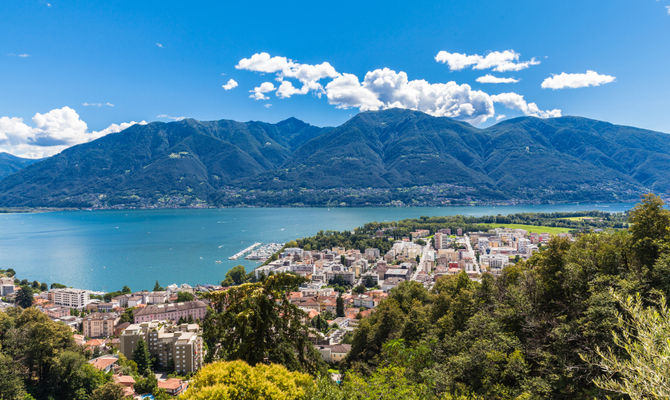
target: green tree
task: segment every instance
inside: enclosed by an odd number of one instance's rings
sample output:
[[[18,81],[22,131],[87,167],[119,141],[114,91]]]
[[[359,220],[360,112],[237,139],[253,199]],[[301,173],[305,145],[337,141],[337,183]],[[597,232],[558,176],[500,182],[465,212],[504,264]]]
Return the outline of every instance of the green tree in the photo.
[[[245,270],[244,266],[238,265],[227,271],[225,279],[221,283],[222,286],[234,286],[239,285],[248,281],[248,277]]]
[[[24,399],[26,395],[25,386],[23,380],[23,372],[20,364],[7,355],[0,353],[0,400],[19,400]]]
[[[151,375],[151,356],[148,349],[147,345],[143,338],[140,338],[137,343],[132,355],[132,360],[136,363],[138,372],[144,375]]]
[[[134,321],[134,313],[135,309],[136,308],[132,307],[130,308],[126,308],[123,312],[120,317],[120,323],[128,322],[129,323],[133,323]]]
[[[166,290],[162,287],[160,285],[158,281],[159,280],[156,280],[153,290],[154,291],[163,291]]]
[[[336,316],[339,317],[343,317],[345,316],[345,312],[344,301],[341,295],[342,294],[339,294],[336,300]]]
[[[125,398],[124,391],[123,387],[115,383],[111,382],[108,382],[103,385],[98,387],[91,394],[88,400],[122,400]]]
[[[319,355],[309,341],[308,329],[304,322],[305,313],[289,301],[288,293],[296,289],[305,279],[289,274],[276,274],[268,277],[262,282],[244,284],[232,287],[224,291],[209,293],[205,295],[210,301],[213,311],[205,318],[203,336],[208,347],[208,358],[215,360],[243,360],[252,365],[262,362],[270,362],[279,363],[292,370],[315,371],[322,369],[324,365]]]
[[[595,379],[594,383],[601,388],[614,393],[628,395],[632,400],[653,399],[666,399],[670,398],[670,344],[670,311],[663,296],[656,306],[645,307],[640,295],[623,298],[619,295],[614,295],[624,312],[617,314],[616,330],[611,331],[615,347],[597,348],[598,359],[593,360],[604,371],[604,375]],[[588,356],[583,356],[585,360],[589,361]]]
[[[194,300],[194,296],[192,293],[183,291],[179,291],[177,295],[177,302],[185,302],[192,301]]]
[[[128,286],[124,285],[121,291],[124,295],[125,294],[131,293],[131,289]]]
[[[291,372],[281,365],[273,364],[259,364],[252,366],[241,360],[226,362],[217,362],[204,366],[192,379],[188,391],[182,396],[183,400],[227,400],[231,399],[242,400],[254,400],[258,399],[275,400],[305,400],[314,387],[313,379],[309,375],[298,372]]]
[[[23,308],[28,308],[32,306],[34,300],[33,293],[32,289],[28,286],[22,286],[16,295],[16,304]]]
[[[141,394],[156,394],[158,391],[158,384],[156,376],[149,370],[145,377],[137,380],[134,386],[136,393]]]

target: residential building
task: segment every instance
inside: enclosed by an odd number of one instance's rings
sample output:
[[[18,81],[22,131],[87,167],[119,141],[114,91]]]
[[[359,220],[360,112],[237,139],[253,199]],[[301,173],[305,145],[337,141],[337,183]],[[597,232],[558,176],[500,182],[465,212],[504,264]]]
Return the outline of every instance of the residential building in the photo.
[[[168,321],[177,322],[181,319],[187,320],[190,316],[194,321],[204,319],[207,311],[207,304],[200,300],[196,300],[180,303],[160,304],[148,305],[141,309],[136,310],[134,314],[134,322],[137,323],[152,321],[156,320],[161,321]]]
[[[51,289],[48,294],[49,300],[55,304],[66,307],[80,309],[84,308],[90,301],[90,296],[88,291],[80,289],[66,288],[61,288],[59,289]]]
[[[110,337],[114,335],[114,329],[119,320],[119,316],[115,313],[104,313],[96,312],[83,317],[82,321],[83,333],[85,337],[95,338],[106,337]]]
[[[140,337],[146,342],[150,353],[157,359],[159,366],[166,368],[174,365],[175,371],[182,374],[196,372],[203,364],[203,347],[202,332],[198,324],[187,324],[175,325],[169,322],[157,321],[150,321],[131,325],[125,329],[120,338],[120,352],[131,359]]]

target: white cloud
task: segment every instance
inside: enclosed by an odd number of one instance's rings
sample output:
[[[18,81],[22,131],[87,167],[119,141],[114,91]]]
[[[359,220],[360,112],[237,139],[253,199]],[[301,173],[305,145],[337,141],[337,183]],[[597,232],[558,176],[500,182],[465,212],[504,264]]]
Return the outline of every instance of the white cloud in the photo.
[[[665,7],[668,15],[670,15],[670,5],[666,6]]]
[[[452,71],[471,67],[476,70],[492,69],[493,71],[500,72],[519,71],[541,63],[533,57],[527,61],[519,61],[520,54],[511,49],[502,51],[493,51],[484,56],[476,54],[470,55],[458,53],[452,53],[442,50],[437,53],[435,60],[440,63],[447,64]]]
[[[546,110],[540,110],[536,103],[527,103],[523,96],[513,92],[508,92],[490,96],[493,102],[500,103],[510,109],[515,109],[520,111],[525,115],[545,118],[560,117],[562,113],[560,109]]]
[[[108,107],[112,107],[116,106],[112,103],[108,102],[101,103],[103,102],[84,102],[83,101],[82,106],[89,107],[101,107],[105,106]]]
[[[302,64],[285,57],[271,55],[263,52],[254,54],[250,57],[241,59],[234,68],[264,73],[275,73],[279,86],[267,81],[249,91],[251,98],[258,100],[269,100],[267,93],[274,91],[277,97],[284,98],[311,93],[318,95],[325,94],[330,104],[343,109],[356,108],[362,111],[367,111],[398,107],[422,111],[435,116],[444,116],[462,119],[474,123],[484,122],[495,115],[494,102],[493,97],[483,91],[473,90],[469,84],[459,84],[453,81],[442,83],[432,83],[422,79],[410,80],[406,72],[383,68],[367,72],[362,81],[354,74],[336,71],[328,61],[317,64]],[[539,63],[534,60],[518,62],[519,55],[510,49],[506,51],[490,53],[486,57],[461,55],[452,60],[452,64],[461,68],[469,65],[476,69],[517,70]],[[507,99],[504,94],[498,97],[499,102],[505,102],[529,115],[546,116],[560,115],[560,110],[542,111],[533,103],[527,104],[523,98]],[[516,78],[500,78],[489,74],[481,78],[481,82],[518,82]],[[303,86],[296,86],[289,78],[298,80]]]
[[[270,82],[263,82],[260,86],[256,87],[249,92],[251,93],[250,98],[257,100],[267,100],[270,98],[264,94],[275,90],[275,85]]]
[[[344,74],[331,82],[326,86],[327,95],[330,103],[342,108],[356,107],[363,111],[397,107],[419,110],[435,116],[444,116],[463,119],[476,123],[483,122],[494,115],[493,103],[486,92],[472,90],[468,84],[458,84],[452,81],[445,83],[430,83],[424,80],[409,80],[406,73],[402,71],[397,72],[388,68],[383,68],[368,72],[361,84],[355,75]]]
[[[306,64],[298,63],[285,57],[277,56],[272,56],[265,52],[253,54],[250,58],[242,58],[235,67],[237,69],[246,70],[264,73],[276,73],[276,80],[282,82],[278,91],[277,95],[283,98],[287,98],[297,94],[306,94],[311,91],[320,97],[324,92],[323,86],[318,82],[325,78],[335,78],[339,75],[333,66],[327,62],[323,62],[319,64]],[[284,84],[286,78],[297,79],[303,86],[299,89],[295,88],[291,82]]]
[[[157,42],[155,43],[156,47],[161,48],[161,49],[165,47],[164,46],[162,43]]]
[[[67,106],[58,109],[54,109],[46,113],[36,113],[32,119],[32,126],[25,123],[22,118],[14,117],[0,117],[0,151],[5,151],[20,156],[32,158],[39,158],[49,156],[58,153],[68,147],[93,140],[108,134],[117,132],[137,123],[146,125],[146,121],[113,124],[100,131],[88,131],[88,126],[79,116],[75,110]]]
[[[238,86],[238,82],[233,79],[229,79],[226,83],[222,85],[222,88],[227,91],[235,88]]]
[[[598,86],[612,82],[616,79],[614,76],[601,74],[591,70],[587,70],[586,73],[568,73],[554,74],[543,81],[541,85],[542,88],[558,89],[571,88],[580,88],[592,86]]]
[[[272,104],[268,103],[267,103],[263,105],[266,109],[268,109],[272,107]]]
[[[166,114],[160,114],[156,116],[156,118],[163,119],[168,119],[174,121],[180,121],[186,118],[185,116],[173,116]]]
[[[508,77],[498,77],[490,74],[486,74],[486,75],[476,78],[476,81],[480,83],[491,83],[495,84],[502,83],[518,83],[519,79]]]
[[[26,58],[30,57],[31,55],[27,53],[18,53],[20,54],[12,53],[6,54],[11,57]]]
[[[499,121],[507,117],[506,116],[505,114],[500,114],[496,116],[496,121]]]

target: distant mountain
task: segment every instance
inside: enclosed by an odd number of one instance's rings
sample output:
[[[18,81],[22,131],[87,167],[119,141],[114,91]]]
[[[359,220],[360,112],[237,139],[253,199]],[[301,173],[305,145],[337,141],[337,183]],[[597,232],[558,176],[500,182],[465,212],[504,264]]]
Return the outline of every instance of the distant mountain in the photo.
[[[470,202],[612,201],[636,199],[643,191],[670,192],[670,135],[576,117],[545,119],[525,117],[508,120],[485,129],[478,129],[466,123],[402,109],[360,113],[339,127],[319,128],[293,118],[277,123],[221,121],[201,122],[190,119],[176,122],[136,125],[92,142],[70,148],[57,155],[30,166],[0,181],[0,206],[105,207],[151,207],[269,205],[323,205],[450,204]]]
[[[39,161],[39,159],[31,159],[18,157],[8,153],[4,152],[0,152],[0,179],[1,179],[18,171],[29,165]]]

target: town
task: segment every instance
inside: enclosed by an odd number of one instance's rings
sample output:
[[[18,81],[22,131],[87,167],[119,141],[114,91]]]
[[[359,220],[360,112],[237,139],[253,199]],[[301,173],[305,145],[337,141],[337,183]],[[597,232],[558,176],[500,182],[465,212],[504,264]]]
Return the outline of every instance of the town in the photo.
[[[417,229],[393,240],[395,227],[384,227],[374,232],[374,237],[389,243],[390,249],[384,252],[375,246],[361,249],[336,246],[326,249],[315,250],[273,243],[261,246],[257,243],[233,256],[237,258],[249,253],[248,258],[266,262],[247,276],[254,280],[262,280],[264,276],[281,273],[288,273],[305,277],[305,283],[289,295],[290,302],[305,312],[305,320],[311,327],[310,339],[325,361],[334,366],[344,360],[351,348],[350,339],[361,318],[369,315],[394,287],[404,281],[417,281],[429,289],[440,276],[464,273],[472,280],[480,280],[483,273],[499,274],[508,265],[527,259],[551,239],[552,234],[500,227],[484,231],[444,228],[432,232],[428,229]],[[205,351],[200,323],[208,313],[208,303],[202,294],[224,290],[226,282],[193,286],[185,284],[162,287],[156,282],[154,290],[132,292],[126,286],[121,292],[107,293],[65,287],[56,283],[48,290],[45,284],[33,283],[31,304],[50,318],[71,327],[75,340],[92,356],[89,363],[99,370],[113,374],[113,381],[122,386],[126,396],[136,396],[134,377],[123,373],[122,362],[134,359],[139,343],[146,347],[154,362],[158,387],[170,395],[177,395],[187,390],[188,380],[204,363]],[[3,308],[12,307],[29,282],[15,280],[10,269],[0,279],[0,292]],[[571,233],[563,232],[556,235],[572,239]]]

